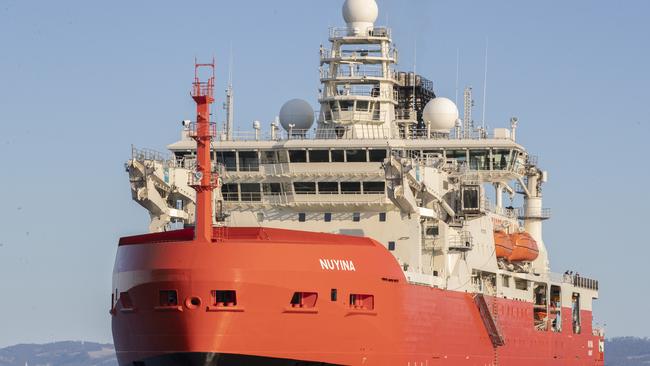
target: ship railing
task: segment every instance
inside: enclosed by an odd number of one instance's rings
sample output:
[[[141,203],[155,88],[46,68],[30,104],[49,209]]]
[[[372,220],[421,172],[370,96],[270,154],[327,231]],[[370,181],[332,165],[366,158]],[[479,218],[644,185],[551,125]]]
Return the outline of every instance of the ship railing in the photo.
[[[325,111],[322,115],[322,121],[326,123],[335,123],[333,122],[341,123],[368,122],[377,124],[385,122],[387,115],[385,111],[366,111],[351,109],[345,110]]]
[[[331,92],[325,90],[321,92],[320,97],[321,99],[332,97],[361,97],[382,98],[390,100],[397,102],[397,93],[392,90],[386,90],[382,92],[378,90],[374,89],[369,89],[363,88],[369,84],[363,84],[354,86],[348,89],[338,90]]]
[[[392,33],[390,28],[386,27],[373,27],[362,33],[360,32],[356,34],[348,27],[331,27],[329,30],[329,38],[359,37],[367,37],[386,38],[390,38]]]
[[[320,58],[323,63],[329,60],[337,59],[343,61],[354,61],[375,60],[386,60],[396,62],[398,57],[397,49],[391,48],[385,56],[383,55],[381,51],[342,51],[336,52],[330,49],[322,49],[320,52]]]
[[[590,278],[583,277],[577,274],[573,274],[575,275],[571,275],[571,280],[573,285],[577,287],[593,290],[598,290],[598,281]]]
[[[331,70],[323,70],[320,75],[321,79],[344,78],[366,78],[370,77],[377,78],[383,78],[396,79],[397,73],[393,70],[389,71],[388,75],[384,75],[383,70],[379,69],[360,68],[358,69],[352,67],[347,70],[338,70],[336,73]]]
[[[158,151],[152,149],[144,148],[139,149],[132,145],[131,152],[132,154],[130,159],[142,162],[144,161],[148,161],[167,162],[171,160],[169,154],[162,153]]]
[[[539,207],[535,208],[529,208],[525,206],[523,207],[515,209],[517,214],[518,219],[523,220],[534,219],[541,220],[545,220],[551,217],[551,208],[543,208]]]

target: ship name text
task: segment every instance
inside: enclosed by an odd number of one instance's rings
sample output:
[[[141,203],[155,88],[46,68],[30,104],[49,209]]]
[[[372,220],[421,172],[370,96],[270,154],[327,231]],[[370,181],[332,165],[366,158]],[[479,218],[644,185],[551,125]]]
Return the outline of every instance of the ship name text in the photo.
[[[319,259],[321,269],[326,270],[350,271],[356,271],[354,264],[352,260],[334,259]]]

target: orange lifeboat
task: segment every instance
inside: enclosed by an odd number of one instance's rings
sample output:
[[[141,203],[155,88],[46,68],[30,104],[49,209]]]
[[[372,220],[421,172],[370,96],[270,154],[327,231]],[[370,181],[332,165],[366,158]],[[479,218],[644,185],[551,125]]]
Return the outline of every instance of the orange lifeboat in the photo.
[[[536,242],[531,236],[531,235],[525,232],[520,233],[515,233],[510,235],[510,238],[513,244],[513,249],[512,253],[508,258],[509,262],[526,261],[532,261],[536,259],[539,254],[539,250]]]
[[[494,231],[494,238],[496,257],[501,258],[507,259],[513,252],[513,243],[510,237],[506,232],[502,231]]]

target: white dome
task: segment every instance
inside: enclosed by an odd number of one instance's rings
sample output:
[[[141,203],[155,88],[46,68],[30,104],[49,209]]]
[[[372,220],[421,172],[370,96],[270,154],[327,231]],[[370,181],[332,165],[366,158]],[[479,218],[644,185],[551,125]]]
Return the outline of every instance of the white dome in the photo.
[[[283,128],[288,131],[290,130],[290,125],[293,125],[292,130],[308,130],[312,126],[314,119],[314,111],[307,101],[300,99],[293,99],[286,102],[281,108],[279,115],[280,122]]]
[[[447,98],[442,97],[438,97],[429,101],[426,105],[423,112],[423,119],[430,127],[433,132],[449,132],[454,127],[459,115],[458,110],[454,102]]]
[[[342,8],[343,17],[349,27],[355,29],[356,32],[363,32],[372,27],[378,16],[378,7],[375,0],[346,0]]]

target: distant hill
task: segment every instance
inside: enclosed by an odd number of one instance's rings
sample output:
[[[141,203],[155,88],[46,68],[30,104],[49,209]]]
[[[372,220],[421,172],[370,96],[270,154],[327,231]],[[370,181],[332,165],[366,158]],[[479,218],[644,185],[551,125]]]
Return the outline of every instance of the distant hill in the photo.
[[[41,345],[35,344],[22,344],[0,349],[0,366],[59,366],[118,366],[115,356],[113,345],[88,342],[69,342],[59,342]],[[620,337],[606,340],[605,351],[606,359],[605,366],[650,366],[650,338]]]
[[[118,366],[115,356],[115,351],[113,345],[109,344],[101,344],[89,342],[79,342],[67,341],[45,344],[41,345],[37,344],[22,344],[0,349],[0,366],[25,366],[26,364],[30,366]]]
[[[650,366],[650,338],[622,337],[605,340],[605,366]]]

